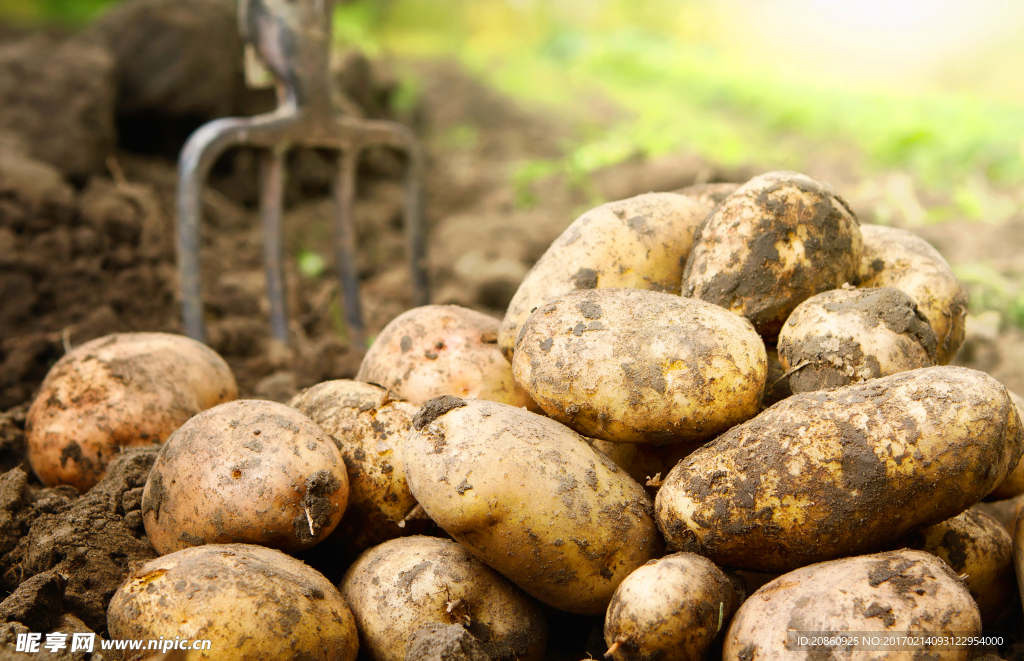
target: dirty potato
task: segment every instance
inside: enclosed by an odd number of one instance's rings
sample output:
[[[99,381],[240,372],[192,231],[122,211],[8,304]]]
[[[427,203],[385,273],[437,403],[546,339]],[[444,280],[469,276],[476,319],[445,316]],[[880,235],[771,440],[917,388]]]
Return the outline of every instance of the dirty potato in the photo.
[[[375,661],[404,661],[406,649],[419,629],[427,624],[460,624],[481,643],[493,661],[542,661],[547,639],[546,624],[538,604],[506,579],[472,555],[457,542],[432,537],[414,536],[388,541],[367,551],[350,567],[339,585],[342,594],[351,606],[365,651]]]
[[[633,443],[617,443],[595,439],[590,439],[591,446],[603,453],[637,482],[645,487],[653,497],[660,482],[678,462],[694,450],[686,444],[680,444],[661,446]]]
[[[957,575],[965,576],[964,581],[979,608],[982,620],[987,625],[993,624],[1010,602],[1016,592],[1012,553],[1013,543],[1010,535],[996,519],[973,508],[969,509],[957,516],[928,527],[914,534],[907,542],[908,546],[930,553],[944,560]]]
[[[571,293],[541,306],[522,327],[513,362],[513,374],[547,415],[587,436],[615,442],[667,444],[701,442],[755,415],[760,407],[767,371],[764,343],[747,321],[715,305],[669,294],[632,289],[604,289]]]
[[[894,649],[886,644],[881,651],[859,650],[851,655],[841,644],[831,648],[789,647],[786,640],[799,645],[798,635],[843,637],[847,632],[891,632],[896,635],[930,634],[937,637],[976,636],[981,634],[982,624],[978,609],[965,586],[945,563],[930,554],[912,550],[902,550],[824,562],[792,571],[767,584],[748,598],[736,613],[725,637],[722,658],[751,660],[802,658],[852,658],[861,661],[908,661],[929,658],[957,661],[971,659],[975,649],[967,645],[937,654],[926,646]]]
[[[831,388],[934,365],[937,346],[935,333],[909,296],[898,289],[887,287],[857,290],[851,287],[817,294],[798,305],[786,322],[778,338],[778,350],[782,368],[787,371],[793,370],[788,380],[794,393]]]
[[[288,404],[310,418],[334,440],[346,465],[349,482],[349,499],[343,518],[329,539],[345,557],[354,558],[361,551],[392,538],[415,533],[424,527],[423,522],[415,521],[402,527],[405,517],[415,507],[416,502],[406,482],[401,452],[401,443],[410,430],[412,419],[419,407],[401,399],[394,399],[388,391],[378,386],[347,380],[334,380],[319,384],[298,394]]]
[[[403,446],[406,474],[414,495],[427,514],[457,541],[535,598],[558,609],[581,614],[602,614],[621,579],[661,551],[661,542],[653,519],[650,499],[643,488],[575,432],[552,420],[518,408],[492,402],[445,397],[429,401],[419,413]]]
[[[782,367],[777,348],[767,347],[767,374],[762,401],[762,407],[766,408],[792,395],[793,391],[789,380],[790,376]]]
[[[743,184],[737,183],[708,183],[704,184],[695,184],[673,191],[678,194],[690,197],[712,209],[716,207],[739,188]]]
[[[217,543],[252,543],[293,552],[310,547],[325,539],[340,521],[347,504],[349,488],[345,465],[333,440],[313,422],[292,407],[264,400],[239,400],[217,406],[193,418],[179,428],[160,450],[142,494],[143,521],[149,541],[161,555],[187,547]]]
[[[862,287],[893,287],[905,292],[914,300],[934,331],[937,339],[937,364],[947,365],[955,356],[964,338],[968,301],[967,293],[957,279],[946,261],[928,242],[907,230],[866,224],[861,226],[864,244],[858,276]]]
[[[609,648],[606,656],[618,661],[701,661],[717,634],[726,626],[745,596],[740,579],[730,577],[706,558],[689,553],[678,553],[650,562],[634,571],[619,585],[612,598],[604,621],[604,639]]]
[[[624,200],[607,203],[591,210],[576,219],[550,247],[526,276],[512,300],[499,330],[499,347],[510,363],[520,329],[535,309],[549,301],[574,291],[604,288],[629,288],[679,293],[683,267],[690,252],[695,230],[712,209],[689,197],[672,193],[649,193]]]
[[[810,563],[892,547],[906,531],[952,518],[980,499],[1002,480],[1020,458],[1024,439],[1020,418],[1003,385],[980,371],[944,366],[915,370],[831,390],[793,395],[692,453],[671,471],[655,499],[660,528],[673,548],[703,554],[719,565],[764,572],[785,572]]]
[[[861,258],[862,242],[858,221],[845,201],[827,184],[795,172],[771,172],[750,180],[722,202],[707,219],[695,240],[682,280],[682,294],[719,305],[748,319],[761,335],[773,340],[777,335],[786,319],[798,304],[817,293],[837,288],[856,279]]]
[[[279,659],[303,659],[311,661],[355,661],[358,649],[358,636],[353,616],[338,590],[322,574],[280,551],[247,544],[225,544],[188,548],[150,561],[132,573],[114,595],[108,607],[107,618],[111,639],[210,640],[210,648],[204,651],[188,650],[186,658],[225,661],[271,661]],[[153,653],[144,649],[126,654],[125,661],[138,661]]]
[[[1022,461],[1012,470],[1005,480],[1001,483],[990,493],[988,497],[993,500],[1004,500],[1017,497],[1024,493],[1024,461]],[[1012,391],[1008,391],[1011,399],[1015,405],[1020,416],[1024,419],[1024,399]]]
[[[416,404],[421,404],[432,398],[444,395],[484,399],[516,406],[536,408],[529,396],[515,381],[508,363],[497,349],[498,321],[484,314],[454,305],[429,305],[410,310],[395,318],[382,330],[365,356],[355,380],[379,385]]]
[[[102,478],[110,461],[124,447],[161,443],[184,422],[201,411],[237,397],[237,387],[230,369],[221,357],[203,344],[182,336],[163,333],[125,333],[106,336],[86,343],[62,357],[50,370],[27,415],[26,430],[29,460],[35,473],[46,487],[65,483],[84,493]]]

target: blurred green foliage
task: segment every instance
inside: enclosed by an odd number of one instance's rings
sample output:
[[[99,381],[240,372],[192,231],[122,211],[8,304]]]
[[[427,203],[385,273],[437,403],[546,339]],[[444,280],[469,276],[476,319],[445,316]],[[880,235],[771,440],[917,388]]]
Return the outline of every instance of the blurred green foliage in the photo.
[[[72,26],[83,25],[118,0],[0,0],[0,22],[28,26],[57,23]]]

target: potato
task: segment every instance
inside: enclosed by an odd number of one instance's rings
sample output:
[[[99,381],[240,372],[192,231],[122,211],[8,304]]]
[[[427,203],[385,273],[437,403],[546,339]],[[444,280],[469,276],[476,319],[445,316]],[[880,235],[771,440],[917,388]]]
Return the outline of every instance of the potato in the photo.
[[[27,415],[26,432],[29,460],[35,473],[46,487],[65,483],[84,493],[102,478],[110,461],[124,447],[161,443],[186,420],[205,409],[237,397],[237,387],[230,369],[220,356],[204,345],[183,336],[161,333],[126,333],[110,335],[85,343],[58,360],[50,370]]]
[[[1004,500],[1016,497],[1024,493],[1024,462],[1019,462],[1016,467],[1012,470],[1005,480],[1001,483],[989,494],[989,498],[995,500]],[[1015,405],[1019,415],[1024,419],[1024,399],[1012,391],[1008,391],[1011,399]]]
[[[1024,586],[1024,509],[1021,509],[1018,513],[1015,523],[1015,529],[1013,533],[1013,554],[1015,571],[1017,579],[1018,586]],[[1020,589],[1020,597],[1024,605],[1024,589]]]
[[[624,577],[660,552],[661,542],[652,515],[651,502],[644,489],[576,433],[554,421],[525,410],[492,402],[444,397],[427,402],[414,421],[413,430],[402,444],[406,473],[412,492],[429,516],[453,538],[535,598],[558,609],[581,614],[603,614],[614,590]]]
[[[816,294],[856,280],[861,257],[862,243],[858,221],[846,202],[828,185],[801,174],[790,172],[771,172],[751,179],[722,202],[707,219],[695,240],[682,280],[682,294],[716,304],[747,318],[762,336],[774,340],[785,321],[798,304]]]
[[[793,393],[786,370],[782,368],[777,348],[767,347],[767,375],[761,407],[766,408],[792,395]]]
[[[1010,534],[995,518],[971,508],[957,516],[919,531],[907,540],[907,545],[939,557],[948,564],[957,575],[964,576],[966,585],[979,608],[983,623],[992,625],[1006,608],[1016,592],[1013,564],[1013,543]]]
[[[322,429],[295,409],[271,401],[239,400],[217,406],[192,418],[175,432],[162,447],[150,473],[142,497],[142,515],[147,535],[156,552],[165,554],[190,546],[229,542],[252,543],[293,552],[310,547],[325,539],[340,521],[347,504],[349,486],[345,466],[336,445]]]
[[[590,439],[591,446],[604,454],[627,473],[634,480],[644,486],[653,497],[661,480],[679,461],[692,452],[693,448],[685,444],[661,446],[633,443],[617,443],[595,439]],[[649,480],[654,483],[648,485]]]
[[[788,380],[794,393],[831,388],[934,365],[937,345],[934,332],[909,296],[900,290],[889,287],[861,290],[851,288],[822,292],[806,300],[793,311],[779,335],[778,350],[782,368],[787,371],[794,370]]]
[[[584,435],[609,441],[664,444],[701,442],[755,415],[759,410],[767,373],[765,345],[748,322],[712,304],[663,293],[631,289],[606,289],[571,293],[541,306],[522,327],[513,362],[514,376],[547,414]]]
[[[246,544],[226,544],[189,548],[152,560],[133,572],[113,596],[107,611],[108,628],[112,639],[211,640],[209,651],[189,651],[186,658],[225,661],[269,661],[281,659],[300,659],[332,661],[355,661],[358,649],[358,637],[352,613],[337,589],[318,572],[280,551]],[[144,650],[126,654],[125,661],[145,658],[153,652]]]
[[[421,627],[429,623],[462,625],[481,642],[484,649],[494,661],[540,661],[544,658],[547,636],[546,624],[538,605],[502,576],[482,563],[456,542],[432,537],[414,536],[388,541],[367,551],[349,569],[338,587],[352,608],[365,650],[374,661],[404,661],[407,647]]]
[[[708,183],[704,184],[695,184],[673,191],[678,194],[688,196],[705,205],[711,208],[715,208],[742,185],[738,183]]]
[[[986,374],[965,368],[944,366],[915,370],[831,390],[793,395],[692,453],[671,471],[655,499],[660,528],[674,549],[701,553],[719,565],[764,572],[785,572],[810,563],[889,548],[914,527],[932,525],[961,513],[1002,480],[1022,455],[1022,422],[1004,387]]]
[[[496,348],[498,321],[479,312],[452,305],[429,305],[410,310],[395,318],[382,330],[365,356],[355,380],[379,385],[416,404],[422,404],[432,398],[443,395],[485,399],[515,406],[536,407],[529,396],[515,381],[508,363]]]
[[[892,286],[907,293],[915,302],[934,330],[937,340],[937,364],[947,365],[955,356],[964,338],[968,301],[968,296],[943,257],[926,241],[907,230],[866,224],[861,226],[864,244],[858,276],[861,287]]]
[[[679,553],[649,562],[632,573],[618,586],[608,608],[604,624],[604,639],[610,650],[605,656],[620,661],[701,661],[712,642],[728,623],[745,596],[740,579],[731,578],[707,559],[690,553]]]
[[[883,644],[849,654],[842,645],[820,648],[787,646],[787,642],[799,644],[798,636],[862,636],[869,632],[884,639],[886,632],[903,636],[922,634],[952,637],[981,635],[981,618],[968,590],[948,566],[936,557],[920,551],[902,550],[819,563],[788,573],[760,588],[738,610],[725,636],[722,658],[755,661],[796,658],[852,658],[858,661],[893,661],[938,658],[953,661],[971,659],[975,648],[965,646],[938,653],[925,646],[908,645],[904,647]]]
[[[512,300],[498,332],[498,343],[503,354],[511,362],[520,329],[535,309],[547,302],[577,290],[605,288],[628,288],[679,293],[681,276],[693,242],[694,232],[712,209],[688,197],[671,193],[650,193],[596,207],[577,218],[549,248],[528,273]]]
[[[307,416],[329,435],[336,443],[346,466],[349,482],[348,503],[343,517],[331,536],[331,542],[345,558],[353,559],[363,550],[392,538],[415,533],[425,527],[421,522],[412,522],[404,527],[398,526],[417,504],[406,481],[400,445],[411,428],[412,419],[420,407],[393,397],[387,390],[375,385],[346,380],[335,380],[319,384],[298,394],[288,404]]]

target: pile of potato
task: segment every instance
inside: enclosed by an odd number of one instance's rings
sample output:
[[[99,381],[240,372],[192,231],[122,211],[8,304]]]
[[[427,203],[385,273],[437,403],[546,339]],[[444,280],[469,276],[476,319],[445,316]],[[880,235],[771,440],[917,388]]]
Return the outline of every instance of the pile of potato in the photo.
[[[207,349],[182,338],[153,334],[117,336],[84,345],[55,365],[28,417],[33,466],[43,483],[89,488],[119,446],[163,442],[141,502],[147,536],[162,557],[133,572],[109,606],[111,637],[207,637],[221,642],[206,659],[282,658],[403,660],[420,658],[428,650],[457,650],[439,658],[544,660],[552,612],[603,617],[607,656],[618,661],[700,659],[715,648],[728,660],[782,658],[790,632],[884,631],[978,636],[1013,600],[1013,541],[1001,523],[971,507],[991,494],[1010,499],[1024,493],[1024,475],[1014,471],[1024,451],[1024,431],[1014,395],[984,373],[948,365],[963,339],[967,297],[941,255],[909,231],[863,225],[830,186],[801,174],[775,171],[736,185],[643,195],[594,208],[575,221],[528,273],[502,321],[453,306],[425,306],[400,315],[378,336],[355,380],[319,383],[285,405],[236,399],[231,373]],[[317,544],[342,580],[335,586],[289,555]],[[863,658],[915,657],[930,645],[864,654]],[[163,364],[139,359],[147,342],[159,343]],[[961,647],[942,658],[971,658],[972,647]],[[1024,568],[1018,526],[1017,569]]]

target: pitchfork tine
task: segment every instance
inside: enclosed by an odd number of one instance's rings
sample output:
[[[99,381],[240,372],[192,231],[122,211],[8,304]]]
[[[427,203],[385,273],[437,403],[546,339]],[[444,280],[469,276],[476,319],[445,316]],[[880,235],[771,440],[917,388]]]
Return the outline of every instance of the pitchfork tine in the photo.
[[[229,147],[245,145],[263,150],[260,160],[260,212],[263,225],[268,293],[274,337],[287,342],[289,336],[284,278],[281,224],[284,178],[284,154],[295,145],[339,151],[341,155],[334,188],[337,205],[335,249],[339,277],[342,283],[346,318],[353,343],[362,344],[364,331],[357,278],[356,243],[352,216],[359,154],[375,144],[403,151],[407,157],[404,212],[414,303],[421,306],[429,300],[426,264],[426,241],[422,196],[423,157],[412,131],[394,122],[365,120],[337,115],[332,104],[328,64],[333,0],[239,0],[239,24],[244,37],[255,49],[277,81],[279,108],[274,112],[252,118],[218,120],[202,126],[188,139],[179,161],[178,242],[184,325],[188,336],[206,341],[201,298],[199,249],[202,187],[215,160]]]
[[[360,345],[364,342],[364,325],[362,316],[356,258],[356,248],[353,211],[356,189],[357,168],[359,153],[353,149],[341,154],[335,184],[336,215],[335,252],[339,278],[341,282],[343,294],[345,317],[351,342]]]
[[[275,338],[287,344],[289,340],[283,261],[284,255],[281,224],[284,182],[284,153],[281,149],[264,150],[260,156],[260,196],[259,200],[263,234],[265,265],[272,331]]]

